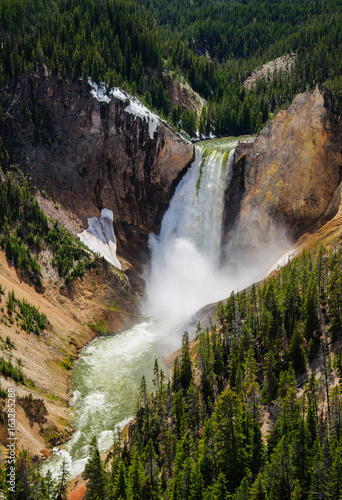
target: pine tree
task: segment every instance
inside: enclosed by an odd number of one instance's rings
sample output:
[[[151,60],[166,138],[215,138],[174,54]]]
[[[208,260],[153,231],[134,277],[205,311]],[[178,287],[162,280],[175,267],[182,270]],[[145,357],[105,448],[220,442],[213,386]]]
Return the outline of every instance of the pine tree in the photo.
[[[180,384],[185,391],[187,390],[191,382],[192,378],[192,367],[190,353],[190,345],[188,332],[184,332],[182,339],[181,359],[179,373],[179,380]]]
[[[127,489],[126,470],[124,465],[123,462],[120,462],[119,470],[113,481],[113,500],[126,500],[127,498]]]
[[[128,495],[127,495],[130,500],[143,500],[143,492],[145,477],[143,466],[140,459],[139,454],[136,452],[133,457],[132,463],[128,470],[128,485],[127,489]]]
[[[216,436],[217,450],[217,463],[219,471],[224,473],[229,482],[229,487],[232,492],[240,484],[248,468],[251,458],[250,451],[243,445],[244,439],[242,421],[242,407],[241,402],[237,395],[228,387],[220,396],[215,407],[214,416],[214,431]]]
[[[84,473],[86,478],[88,479],[87,488],[86,498],[94,500],[106,500],[108,491],[108,481],[100,455],[98,448],[97,441],[96,437],[94,437],[91,444],[88,463],[86,465]]]
[[[306,363],[305,362],[305,353],[302,347],[303,342],[303,338],[297,326],[294,330],[289,348],[288,353],[290,362],[292,361],[295,371],[299,373],[299,374],[304,372]]]
[[[304,335],[308,343],[315,333],[319,331],[320,327],[319,321],[318,314],[317,285],[314,277],[312,277],[309,282],[308,288],[306,292],[305,297],[303,309],[304,327]]]

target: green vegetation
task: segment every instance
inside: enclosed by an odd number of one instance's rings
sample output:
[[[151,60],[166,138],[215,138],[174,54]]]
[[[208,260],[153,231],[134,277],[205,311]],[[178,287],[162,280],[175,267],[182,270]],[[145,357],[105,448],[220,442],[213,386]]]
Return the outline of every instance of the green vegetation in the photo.
[[[121,304],[119,304],[114,301],[112,301],[110,305],[109,304],[108,309],[112,312],[120,312],[122,311],[122,307],[119,305]]]
[[[167,381],[156,360],[153,373],[154,394],[148,395],[145,376],[142,380],[136,406],[136,414],[128,432],[128,441],[117,440],[105,463],[101,460],[96,439],[92,443],[84,475],[87,479],[87,498],[113,500],[187,499],[196,500],[299,500],[319,498],[333,500],[341,498],[342,448],[342,353],[339,344],[341,340],[342,248],[335,246],[326,254],[321,248],[315,255],[306,251],[257,287],[253,285],[249,292],[232,293],[228,300],[217,307],[217,324],[205,331],[198,325],[195,342],[191,345],[186,331],[183,336],[180,354],[175,360],[172,381]],[[26,474],[29,479],[27,488],[33,498],[54,498],[44,489],[50,476],[39,482],[38,472],[26,456]],[[41,431],[44,437],[53,441],[56,437],[56,429],[52,427]],[[54,494],[59,482],[50,481],[49,485]],[[65,465],[60,475],[65,477]],[[19,454],[17,468],[22,459]]]
[[[313,498],[337,499],[341,497],[342,401],[341,385],[330,386],[331,376],[336,373],[341,377],[341,350],[334,357],[330,349],[341,337],[341,303],[342,249],[334,248],[326,256],[321,249],[315,256],[306,251],[258,287],[253,286],[250,292],[232,293],[226,304],[219,304],[217,312],[218,324],[209,331],[198,326],[195,344],[191,347],[187,333],[183,334],[181,354],[175,361],[172,381],[168,383],[156,360],[154,371],[154,395],[147,395],[145,376],[142,380],[129,442],[123,445],[117,442],[114,447],[110,473],[106,472],[94,440],[92,455],[84,473],[88,479],[88,498],[138,499],[267,499],[278,500]],[[315,376],[314,369],[307,362],[320,359],[321,377]],[[303,392],[298,396],[296,376],[304,375]],[[266,414],[270,422],[266,441],[261,434]]]
[[[253,285],[249,292],[234,293],[217,307],[217,324],[204,330],[198,325],[195,342],[191,345],[186,331],[183,336],[180,354],[175,360],[172,381],[167,381],[156,360],[153,373],[154,394],[147,394],[146,380],[143,376],[137,401],[135,418],[128,432],[128,442],[116,441],[105,465],[100,457],[96,440],[92,441],[90,457],[85,470],[88,499],[134,500],[166,499],[235,500],[289,500],[310,498],[339,499],[342,493],[341,473],[342,427],[342,354],[340,346],[342,331],[342,248],[336,245],[327,253],[321,249],[314,254],[306,251],[257,287]],[[27,487],[33,498],[54,498],[43,489],[50,475],[40,482],[38,472],[26,456],[26,474],[30,479]],[[20,379],[20,369],[16,370],[11,363],[0,360],[1,372]],[[42,430],[42,436],[53,441],[57,436],[55,427]],[[53,492],[59,483],[51,480],[49,486]],[[60,475],[66,477],[65,465]]]
[[[9,336],[7,336],[5,341],[1,336],[0,339],[0,349],[4,351],[9,351],[9,352],[16,348],[14,342],[12,342]]]
[[[68,284],[73,279],[77,277],[82,277],[84,273],[84,269],[90,269],[94,263],[94,257],[84,245],[80,241],[59,225],[58,221],[55,221],[52,228],[47,233],[45,237],[45,241],[52,248],[54,255],[52,263],[57,267],[59,276],[65,278],[65,283]]]
[[[20,383],[24,383],[24,375],[22,371],[20,366],[14,366],[11,362],[11,360],[5,360],[5,359],[1,357],[0,360],[0,372],[4,377],[8,377],[13,379],[15,381]]]
[[[68,478],[66,464],[64,463],[57,479],[53,479],[50,471],[43,478],[39,473],[40,461],[30,456],[26,450],[19,452],[15,462],[15,491],[7,491],[8,486],[6,474],[10,473],[10,464],[8,464],[6,469],[0,476],[0,490],[6,492],[6,498],[9,500],[29,499],[36,500],[48,500],[57,499],[64,500],[66,497],[66,485]]]
[[[44,313],[40,313],[38,308],[28,303],[25,299],[21,300],[16,298],[14,292],[10,291],[8,294],[7,303],[7,318],[12,325],[15,320],[21,329],[28,333],[34,333],[39,336],[41,332],[49,326],[49,321]],[[14,345],[10,340],[8,336],[6,340],[6,345],[8,349],[12,349]]]
[[[60,442],[65,440],[65,432],[62,430],[58,430],[57,426],[55,424],[51,424],[49,425],[41,428],[39,432],[42,437],[49,443],[51,447],[57,446]]]
[[[29,184],[22,178],[15,180],[13,175],[10,171],[0,185],[0,246],[5,251],[7,259],[18,269],[22,270],[37,285],[41,284],[41,270],[34,253],[38,253],[43,247],[51,248],[53,255],[52,264],[57,268],[59,276],[64,279],[66,285],[75,278],[83,276],[85,269],[90,269],[95,262],[95,258],[78,239],[65,230],[57,221],[50,222],[40,207],[35,197],[30,194]]]
[[[172,381],[167,381],[157,362],[154,369],[154,394],[148,395],[143,376],[128,443],[115,442],[110,465],[104,467],[94,438],[85,475],[89,479],[87,497],[108,499],[271,500],[338,499],[342,497],[342,353],[337,347],[342,331],[342,249],[336,245],[330,252],[304,253],[250,292],[233,293],[217,310],[217,323],[210,331],[199,326],[194,346],[185,332],[180,355],[175,361]],[[60,82],[92,79],[127,89],[193,137],[197,127],[202,134],[246,134],[259,131],[272,115],[289,105],[296,94],[322,83],[336,95],[335,111],[341,113],[342,65],[342,3],[338,0],[241,0],[223,2],[219,0],[45,0],[2,0],[0,7],[0,127],[5,131],[13,103],[20,98],[21,78],[45,66]],[[80,242],[58,224],[47,219],[20,174],[0,175],[0,245],[11,263],[37,285],[41,285],[41,270],[36,257],[42,248],[52,249],[54,265],[66,284],[93,265],[93,257]],[[23,451],[17,456],[16,494],[8,493],[8,498],[64,498],[66,473],[64,465],[58,481],[39,477],[38,464]],[[18,324],[25,332],[39,334],[49,323],[36,307],[16,298],[12,290],[1,310],[3,323]],[[33,102],[30,110],[20,105],[22,119],[33,124],[33,142],[49,147],[54,140],[53,123],[43,102]],[[178,104],[173,110],[166,83],[169,77],[188,83],[208,101],[200,116]],[[288,72],[279,68],[272,78],[262,78],[247,92],[242,82],[260,65],[288,53],[295,53],[295,63]],[[0,357],[0,373],[19,382],[25,382],[21,368]],[[7,165],[11,161],[0,137],[0,162]],[[105,321],[88,326],[105,335]],[[8,352],[15,347],[9,338],[0,347]],[[4,472],[0,469],[0,490],[7,489]],[[54,441],[56,428],[45,429],[46,437]],[[66,357],[62,366],[69,370],[71,357]],[[0,303],[6,294],[0,284]]]
[[[8,174],[4,182],[0,183],[0,246],[4,250],[9,261],[11,261],[16,268],[22,269],[24,273],[30,277],[34,283],[40,284],[40,280],[41,272],[40,267],[36,259],[32,254],[28,244],[32,247],[39,248],[40,242],[40,234],[47,230],[48,226],[46,217],[40,208],[36,199],[30,195],[28,183],[23,181],[22,186],[14,182],[12,175]]]
[[[63,361],[61,364],[62,368],[66,369],[67,370],[71,370],[72,366],[72,360],[69,354]]]
[[[2,388],[0,384],[0,399],[6,399],[7,397],[7,391]]]
[[[340,0],[303,0],[289,1],[243,0],[224,2],[217,0],[156,1],[152,0],[75,0],[67,2],[60,0],[32,0],[28,3],[24,0],[3,0],[0,12],[0,23],[3,48],[0,54],[1,75],[0,87],[16,83],[23,73],[31,74],[43,64],[61,81],[82,78],[86,82],[89,75],[95,82],[105,81],[110,87],[117,85],[138,94],[147,105],[156,109],[175,124],[184,128],[190,135],[194,135],[196,123],[202,133],[230,134],[234,135],[258,131],[268,121],[270,114],[287,107],[297,93],[312,88],[318,83],[338,82],[342,72],[342,58],[340,48],[342,40],[342,8]],[[166,83],[166,74],[185,82],[209,101],[199,120],[187,108],[177,107],[172,111]],[[255,68],[282,55],[296,53],[295,64],[289,73],[279,68],[272,80],[260,79],[253,90],[247,92],[242,84]],[[54,140],[52,122],[42,103],[35,103],[30,111],[23,109],[23,116],[32,120],[34,127],[33,140],[49,145]],[[0,115],[0,120],[8,118],[10,103],[4,94]]]

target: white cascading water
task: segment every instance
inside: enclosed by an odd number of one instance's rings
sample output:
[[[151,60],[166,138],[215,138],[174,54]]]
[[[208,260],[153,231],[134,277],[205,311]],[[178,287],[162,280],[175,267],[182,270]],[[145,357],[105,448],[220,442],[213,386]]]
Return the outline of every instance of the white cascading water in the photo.
[[[179,184],[163,219],[160,236],[150,236],[151,263],[146,282],[146,298],[144,306],[146,321],[117,336],[97,338],[84,349],[73,370],[72,381],[74,391],[71,406],[77,431],[71,440],[56,451],[55,455],[43,466],[56,473],[60,468],[61,460],[65,459],[72,477],[83,471],[88,455],[90,441],[95,434],[98,438],[100,452],[107,450],[113,445],[113,429],[117,426],[121,428],[133,416],[135,402],[142,375],[146,376],[147,382],[151,384],[154,361],[158,358],[162,367],[162,357],[179,347],[183,331],[181,325],[202,306],[226,297],[242,284],[235,282],[219,267],[220,259],[222,222],[225,190],[231,178],[234,153],[212,151],[202,146],[196,146],[196,159]]]
[[[190,169],[180,182],[170,204],[169,209],[163,218],[159,240],[163,254],[174,237],[189,239],[199,251],[208,256],[215,265],[219,264],[221,249],[222,220],[224,205],[224,192],[231,179],[235,148],[229,154],[197,148],[195,160]],[[152,263],[156,257],[155,252],[152,253]]]
[[[172,199],[168,210],[164,216],[159,236],[150,235],[151,267],[146,282],[146,295],[147,299],[146,310],[150,315],[178,323],[187,319],[200,308],[210,302],[224,298],[229,291],[229,281],[220,271],[222,222],[224,206],[224,193],[232,175],[232,167],[234,156],[234,148],[229,154],[197,147],[195,159],[191,167],[180,182]]]

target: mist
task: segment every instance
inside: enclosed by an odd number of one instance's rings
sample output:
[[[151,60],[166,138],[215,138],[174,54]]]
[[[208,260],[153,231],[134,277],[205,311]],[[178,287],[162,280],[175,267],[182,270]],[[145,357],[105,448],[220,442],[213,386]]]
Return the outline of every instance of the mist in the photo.
[[[234,149],[229,156],[216,152],[203,154],[200,149],[196,147],[196,160],[179,185],[171,201],[170,206],[163,219],[160,235],[150,235],[149,244],[151,255],[151,262],[145,274],[146,288],[146,296],[143,308],[145,314],[167,323],[173,327],[181,325],[205,305],[227,298],[233,290],[239,291],[266,277],[272,266],[277,267],[276,263],[291,247],[291,242],[282,227],[275,224],[267,214],[254,210],[242,221],[238,221],[234,228],[230,233],[227,244],[222,248],[222,223],[224,207],[224,192],[231,179],[231,172],[234,156]]]
[[[226,299],[232,291],[240,291],[254,283],[266,277],[271,270],[287,263],[286,256],[282,262],[282,257],[287,254],[291,246],[289,239],[285,237],[269,242],[267,246],[260,246],[252,248],[239,247],[239,251],[231,259],[227,258],[225,264],[218,264],[202,251],[197,248],[193,240],[189,238],[174,237],[165,248],[158,239],[155,235],[149,239],[152,256],[152,261],[149,277],[146,284],[146,296],[144,309],[147,314],[165,321],[174,326],[181,324],[206,305],[217,301]],[[229,246],[234,247],[233,239]]]
[[[72,439],[50,459],[46,466],[58,473],[62,459],[67,460],[73,477],[83,470],[89,454],[91,440],[96,432],[101,454],[113,445],[112,428],[120,428],[134,416],[135,396],[139,390],[142,375],[145,375],[149,390],[153,389],[152,381],[155,358],[168,378],[172,376],[167,364],[163,363],[163,358],[180,347],[182,334],[186,328],[192,337],[196,326],[193,315],[205,305],[227,298],[233,289],[238,291],[265,277],[271,267],[291,246],[283,229],[275,225],[269,217],[256,210],[242,221],[238,221],[226,244],[222,247],[222,226],[225,190],[231,181],[234,151],[229,154],[196,147],[196,159],[179,184],[163,219],[160,235],[150,235],[149,242],[151,254],[150,264],[145,270],[146,294],[143,306],[144,319],[120,335],[98,337],[82,350],[82,355],[75,365],[73,371],[73,384],[74,394],[71,404],[74,414],[74,424],[77,430]]]

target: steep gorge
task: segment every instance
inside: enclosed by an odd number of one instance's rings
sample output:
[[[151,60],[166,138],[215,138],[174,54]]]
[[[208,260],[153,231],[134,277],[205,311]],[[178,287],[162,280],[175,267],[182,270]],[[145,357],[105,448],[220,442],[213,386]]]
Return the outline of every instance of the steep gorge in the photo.
[[[119,256],[123,269],[129,277],[134,290],[124,274],[100,259],[94,269],[86,271],[82,279],[78,278],[66,285],[59,276],[53,262],[53,256],[46,248],[37,254],[42,273],[40,291],[36,290],[1,252],[0,282],[5,289],[5,302],[10,291],[14,290],[16,297],[36,306],[45,313],[51,326],[38,338],[31,334],[18,333],[16,324],[12,325],[6,315],[0,329],[3,340],[8,336],[16,348],[9,354],[13,361],[22,360],[24,375],[33,382],[25,386],[17,384],[18,398],[32,397],[33,405],[41,405],[46,415],[42,421],[29,420],[25,412],[18,408],[18,446],[26,448],[33,454],[48,454],[46,450],[70,436],[68,402],[70,397],[69,370],[79,350],[97,334],[116,333],[136,322],[139,316],[139,294],[142,288],[140,273],[147,256],[147,237],[150,232],[158,230],[158,225],[179,179],[183,175],[192,159],[193,149],[161,123],[154,138],[150,136],[148,123],[125,111],[128,103],[115,99],[109,105],[99,102],[91,96],[90,89],[80,83],[58,85],[56,79],[36,75],[33,79],[22,79],[15,92],[6,96],[6,119],[2,126],[1,133],[10,154],[35,187],[32,191],[47,215],[61,224],[75,235],[87,227],[87,218],[99,216],[103,208],[112,209]],[[3,389],[12,385],[12,380],[1,377]],[[6,431],[4,426],[0,439],[6,446]]]
[[[112,210],[119,258],[134,287],[141,291],[143,286],[140,274],[148,258],[147,238],[151,232],[158,233],[163,215],[176,188],[193,159],[193,149],[161,122],[152,140],[147,122],[126,111],[127,103],[114,98],[108,103],[101,103],[91,97],[89,90],[81,83],[59,85],[54,79],[37,76],[30,80],[23,80],[17,94],[8,98],[6,128],[3,132],[8,149],[42,194],[38,193],[41,204],[53,217],[61,220],[75,234],[85,227],[87,218],[100,215],[102,208]],[[333,111],[334,102],[327,91],[317,87],[315,91],[298,96],[288,111],[281,112],[252,143],[240,142],[236,148],[231,181],[226,192],[223,240],[224,251],[223,264],[236,265],[238,255],[239,262],[251,260],[257,253],[267,260],[269,248],[284,242],[289,246],[297,240],[310,242],[326,238],[328,230],[330,239],[340,234],[340,172],[342,163],[341,122]],[[83,281],[77,279],[60,293],[58,280],[46,273],[44,298],[33,300],[54,302],[74,323],[64,330],[56,324],[55,330],[69,343],[73,331],[77,332],[77,347],[82,345],[95,335],[86,325],[95,318],[99,324],[103,319],[109,332],[117,331],[138,317],[137,302],[133,291],[121,286],[126,278],[115,276],[111,267],[106,265],[100,272],[86,275]],[[64,380],[57,396],[66,400],[68,396],[67,374],[58,366],[51,376],[47,393],[52,389],[56,377]],[[67,356],[76,357],[76,346],[70,345],[56,355],[56,364]],[[40,397],[38,380],[37,391],[23,389],[22,395],[34,394],[35,399]],[[40,354],[46,360],[53,356],[52,349]],[[4,260],[4,275],[13,271]],[[15,339],[15,332],[9,329],[1,335],[10,334]],[[34,352],[36,339],[28,339]],[[29,301],[37,293],[26,292]],[[29,376],[35,378],[33,366]],[[64,402],[63,416],[68,414]],[[23,342],[22,353],[28,347]],[[39,452],[38,444],[33,450]]]
[[[16,103],[14,98],[4,134],[9,151],[13,153],[20,167],[31,176],[32,180],[40,190],[44,190],[77,216],[81,224],[86,227],[87,218],[98,216],[103,208],[113,211],[115,232],[118,242],[118,255],[133,265],[135,271],[141,271],[141,264],[146,261],[147,238],[149,233],[158,231],[163,214],[178,182],[193,159],[193,149],[161,122],[153,139],[149,136],[149,124],[126,110],[128,103],[114,98],[109,103],[99,102],[91,96],[90,91],[82,82],[58,84],[54,77],[46,78],[38,74],[35,78],[23,79],[20,84],[22,95]],[[38,120],[43,124],[37,134]]]

